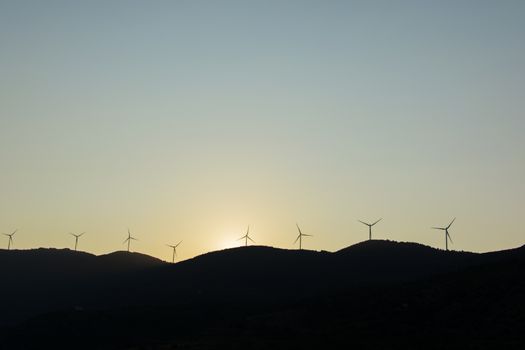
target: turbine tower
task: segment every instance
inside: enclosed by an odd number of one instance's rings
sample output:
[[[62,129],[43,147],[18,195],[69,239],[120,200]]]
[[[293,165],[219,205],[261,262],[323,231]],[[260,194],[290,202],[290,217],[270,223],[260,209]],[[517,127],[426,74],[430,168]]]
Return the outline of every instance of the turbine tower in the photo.
[[[79,234],[70,233],[71,235],[75,237],[75,243],[74,250],[77,251],[77,247],[79,238],[80,237],[84,234],[86,233],[84,232],[83,232]]]
[[[246,232],[246,234],[242,237],[237,240],[243,240],[244,238],[245,242],[245,246],[249,245],[248,244],[248,240],[249,240],[254,243],[256,242],[252,240],[249,236],[249,225]]]
[[[453,242],[449,234],[449,229],[455,220],[457,218],[454,218],[447,227],[432,227],[432,229],[442,230],[445,231],[445,243],[446,249],[448,252],[448,242],[449,238],[452,244]]]
[[[295,241],[294,240],[294,245],[298,240],[299,242],[299,249],[302,250],[302,238],[303,236],[308,237],[312,237],[312,235],[307,234],[303,234],[298,224],[296,223],[297,228],[299,233]]]
[[[363,221],[359,220],[358,221],[365,225],[367,225],[369,228],[369,240],[372,240],[372,226],[373,226],[378,223],[378,222],[382,220],[382,218],[380,218],[380,219],[371,224],[367,223]]]
[[[125,239],[123,243],[124,245],[127,241],[127,250],[129,253],[130,249],[130,242],[133,240],[139,240],[131,236],[131,234],[129,228],[128,229],[128,235],[127,239]]]
[[[173,250],[172,262],[173,264],[176,256],[177,256],[176,252],[176,248],[183,242],[181,241],[175,245],[166,245],[172,248]]]
[[[7,250],[10,250],[11,245],[13,241],[13,238],[14,234],[18,231],[17,229],[10,234],[3,233],[3,235],[7,236],[8,238],[9,236],[8,241],[8,246]]]

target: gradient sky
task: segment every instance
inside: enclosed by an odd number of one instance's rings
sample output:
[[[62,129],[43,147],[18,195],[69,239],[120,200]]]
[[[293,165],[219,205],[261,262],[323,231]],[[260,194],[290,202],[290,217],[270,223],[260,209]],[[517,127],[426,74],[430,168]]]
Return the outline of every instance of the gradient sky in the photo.
[[[374,237],[444,247],[443,233],[429,227],[446,225],[454,216],[458,217],[451,231],[456,250],[487,251],[515,247],[525,243],[522,217],[525,204],[525,1],[52,1],[0,1],[0,233],[18,229],[13,248],[72,247],[75,240],[66,233],[87,231],[78,248],[97,254],[123,249],[128,226],[139,240],[131,248],[169,261],[172,252],[165,245],[184,240],[178,252],[181,259],[236,245],[249,223],[256,243],[292,249],[296,220],[313,237],[304,241],[305,248],[332,251],[368,239],[367,228],[356,221],[384,218],[375,228]]]

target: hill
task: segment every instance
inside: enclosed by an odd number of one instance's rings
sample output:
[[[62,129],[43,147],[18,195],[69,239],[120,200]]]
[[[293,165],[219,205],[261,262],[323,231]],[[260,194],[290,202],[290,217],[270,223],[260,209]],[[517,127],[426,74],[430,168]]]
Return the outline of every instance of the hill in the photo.
[[[274,347],[281,343],[282,348],[320,346],[325,333],[332,340],[345,344],[345,335],[350,331],[358,335],[351,344],[362,348],[377,342],[377,348],[382,348],[376,328],[387,328],[386,334],[402,345],[409,340],[395,338],[400,334],[424,331],[437,338],[440,330],[459,337],[451,325],[475,333],[471,322],[500,331],[505,329],[512,335],[506,345],[521,341],[513,332],[523,325],[525,279],[522,270],[525,264],[525,248],[482,254],[463,252],[446,252],[418,244],[383,241],[367,241],[333,253],[324,252],[289,250],[258,246],[236,248],[205,254],[177,264],[168,264],[144,255],[122,252],[99,256],[65,250],[0,251],[0,264],[12,267],[7,279],[9,288],[0,290],[1,300],[13,300],[0,308],[5,341],[12,346],[19,344],[17,336],[32,334],[40,343],[70,334],[91,338],[92,344],[86,343],[86,347],[125,348],[129,346],[155,344],[159,346],[183,344],[188,348],[212,347],[218,344],[244,344],[238,348],[255,348],[262,344]],[[36,344],[26,339],[25,346],[30,348]],[[293,341],[295,336],[305,337],[305,341]],[[491,309],[488,315],[475,308]]]
[[[3,286],[0,291],[0,298],[11,301],[0,308],[0,324],[13,323],[38,314],[76,305],[76,300],[84,300],[92,295],[96,295],[101,290],[119,281],[128,280],[129,276],[146,269],[166,264],[160,260],[140,253],[116,252],[105,255],[97,256],[88,253],[74,251],[67,249],[48,249],[40,248],[29,250],[0,250],[0,266],[4,266],[2,274]]]

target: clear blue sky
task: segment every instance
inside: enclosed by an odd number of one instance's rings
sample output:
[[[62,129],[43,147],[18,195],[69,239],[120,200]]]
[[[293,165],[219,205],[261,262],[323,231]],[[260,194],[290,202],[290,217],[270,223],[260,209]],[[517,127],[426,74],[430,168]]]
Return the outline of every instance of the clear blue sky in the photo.
[[[249,223],[258,244],[292,248],[296,221],[314,237],[304,242],[305,248],[333,250],[367,239],[367,228],[356,221],[384,218],[375,228],[374,237],[444,246],[442,233],[428,228],[447,224],[454,216],[459,217],[451,230],[454,249],[480,251],[508,248],[524,244],[524,229],[520,221],[525,205],[525,1],[0,1],[0,233],[19,229],[13,247],[23,249],[42,246],[71,247],[74,242],[66,233],[87,231],[78,247],[98,254],[124,248],[127,226],[139,239],[132,249],[169,260],[171,252],[165,244],[185,240],[179,251],[182,258],[234,245]]]

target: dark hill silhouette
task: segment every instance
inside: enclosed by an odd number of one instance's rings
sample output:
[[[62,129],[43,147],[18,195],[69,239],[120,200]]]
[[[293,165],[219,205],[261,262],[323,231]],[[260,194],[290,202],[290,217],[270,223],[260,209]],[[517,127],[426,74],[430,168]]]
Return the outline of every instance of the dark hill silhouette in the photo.
[[[64,274],[68,275],[73,274],[85,273],[89,274],[112,273],[120,272],[132,269],[153,266],[162,264],[161,260],[143,254],[120,251],[104,255],[98,256],[83,252],[66,249],[41,248],[30,250],[0,250],[0,264],[11,267],[6,272],[8,276],[12,276],[17,279],[23,276],[32,276],[36,275],[45,276],[46,278],[55,276],[59,278]]]
[[[161,260],[145,255],[137,253],[116,252],[105,255],[97,256],[87,253],[74,251],[67,249],[47,249],[41,248],[32,250],[20,250],[0,251],[0,266],[10,267],[5,269],[2,277],[7,286],[14,291],[22,288],[34,286],[35,282],[56,283],[60,286],[61,282],[81,280],[88,278],[104,278],[114,275],[119,275],[163,264]]]
[[[107,254],[98,256],[99,263],[115,270],[119,270],[138,269],[147,268],[162,265],[166,262],[150,256],[135,252],[118,251],[111,253]]]
[[[128,276],[152,267],[164,264],[161,260],[140,253],[116,252],[105,255],[97,256],[87,253],[66,249],[40,248],[29,250],[0,250],[0,266],[4,267],[2,275],[2,288],[0,292],[0,297],[11,302],[0,309],[0,324],[12,321],[17,321],[36,314],[75,304],[75,300],[84,300],[88,294],[97,293],[106,286],[111,285],[112,281],[129,280]]]
[[[462,315],[461,308],[473,309],[489,305],[494,309],[490,316],[503,318],[511,332],[523,324],[523,319],[505,318],[512,308],[524,311],[524,274],[525,248],[481,254],[440,250],[418,244],[373,240],[354,245],[333,253],[254,246],[230,249],[208,253],[173,265],[138,253],[118,252],[102,256],[67,250],[43,249],[27,251],[0,251],[0,266],[9,266],[5,285],[0,291],[0,299],[12,301],[0,307],[0,321],[9,327],[4,329],[7,344],[16,345],[15,335],[33,334],[35,339],[52,341],[53,334],[81,334],[95,343],[86,343],[87,348],[98,347],[100,341],[110,348],[124,348],[123,337],[133,329],[129,345],[146,344],[155,341],[178,342],[178,336],[192,344],[193,338],[205,339],[209,346],[220,340],[242,339],[248,342],[253,337],[265,345],[274,336],[289,348],[293,345],[283,329],[297,335],[309,330],[310,341],[296,343],[303,346],[317,344],[320,335],[310,334],[320,330],[343,342],[344,329],[351,326],[359,332],[361,338],[377,341],[375,331],[360,324],[360,319],[377,326],[398,329],[396,324],[381,324],[381,318],[396,323],[398,310],[415,304],[408,319],[403,318],[403,332],[413,331],[417,333],[428,315],[444,322],[443,326],[432,325],[438,330],[449,325],[448,314],[464,328],[463,320],[476,321]],[[334,324],[334,330],[323,323],[322,319]],[[26,347],[36,345],[27,339]],[[502,311],[497,310],[497,305],[502,305]],[[356,340],[353,345],[364,345]],[[423,314],[423,320],[415,320]]]

